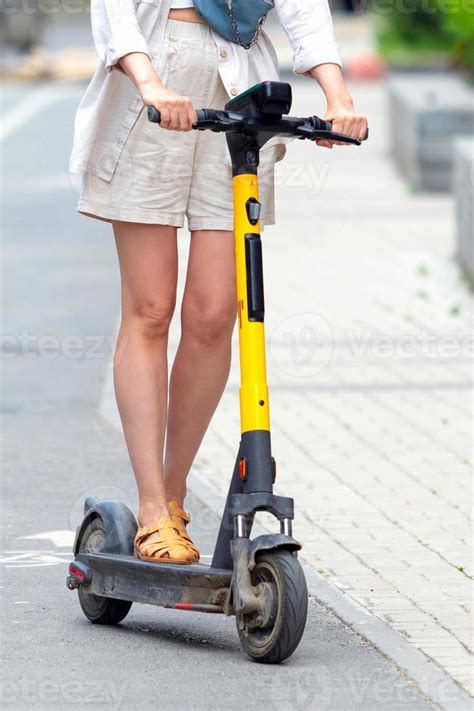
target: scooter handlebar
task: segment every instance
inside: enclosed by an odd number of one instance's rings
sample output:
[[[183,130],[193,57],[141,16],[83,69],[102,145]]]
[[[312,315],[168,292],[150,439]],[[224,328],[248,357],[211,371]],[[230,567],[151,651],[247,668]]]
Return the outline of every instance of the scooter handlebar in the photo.
[[[148,121],[159,124],[161,121],[161,114],[159,110],[158,110],[154,107],[149,107],[147,111],[147,115]]]
[[[332,123],[333,122],[322,119],[317,116],[312,116],[311,121],[313,125],[316,130],[329,131],[333,130],[332,129]]]
[[[333,122],[322,119],[316,116],[312,116],[310,120],[313,125],[315,130],[320,131],[327,131],[331,132],[333,129]],[[363,141],[367,140],[369,136],[369,131],[367,127],[366,133],[363,139]]]
[[[319,130],[331,131],[332,127],[332,123],[330,121],[326,121],[314,115],[311,119],[314,129]],[[201,109],[196,111],[197,118],[196,125],[209,119],[211,114],[214,119],[217,112],[212,110]],[[159,124],[161,123],[161,112],[154,107],[149,107],[147,112],[148,120],[151,122]]]
[[[222,131],[237,130],[243,123],[242,118],[235,114],[231,115],[224,111],[209,109],[200,109],[196,111],[196,121],[193,125],[194,129],[204,129],[209,128],[214,131]],[[304,123],[295,126],[295,135],[299,135],[302,138],[309,138],[314,140],[319,137],[349,142],[358,144],[361,142],[340,134],[334,134],[334,137],[327,135],[332,132],[333,125],[331,121],[324,120],[316,116],[313,116],[308,119],[303,119]],[[147,113],[148,121],[159,124],[161,121],[161,114],[159,110],[154,107],[149,107]],[[363,140],[367,140],[369,134],[368,129]],[[317,133],[323,134],[318,137]]]
[[[154,107],[149,107],[147,113],[148,121],[159,124],[161,123],[161,112]],[[206,114],[205,110],[196,110],[197,118],[198,123],[206,118]]]

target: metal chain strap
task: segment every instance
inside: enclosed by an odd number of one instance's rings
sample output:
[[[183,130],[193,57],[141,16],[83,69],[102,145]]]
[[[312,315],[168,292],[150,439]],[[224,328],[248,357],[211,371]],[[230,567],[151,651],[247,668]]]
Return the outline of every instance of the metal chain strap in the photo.
[[[225,0],[232,28],[237,40],[240,45],[246,49],[248,49],[257,42],[261,35],[263,30],[263,26],[266,16],[262,16],[259,21],[253,38],[250,43],[245,43],[242,41],[238,26],[238,24],[233,11],[233,7],[232,0]]]

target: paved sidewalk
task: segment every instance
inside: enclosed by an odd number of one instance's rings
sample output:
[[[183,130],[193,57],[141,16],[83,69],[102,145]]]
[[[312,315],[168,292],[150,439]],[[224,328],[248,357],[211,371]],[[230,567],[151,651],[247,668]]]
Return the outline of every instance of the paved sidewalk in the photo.
[[[269,378],[274,451],[278,464],[277,491],[295,496],[297,515],[295,535],[304,542],[303,557],[334,584],[399,631],[450,674],[461,685],[472,692],[471,660],[472,642],[471,626],[470,475],[472,453],[471,344],[468,337],[473,305],[453,259],[454,231],[451,198],[442,195],[422,196],[410,194],[395,173],[388,154],[383,85],[353,87],[357,103],[371,118],[371,141],[361,149],[344,148],[316,153],[310,145],[294,142],[278,172],[277,225],[264,233]],[[219,491],[225,492],[238,441],[238,364],[235,356],[230,383],[195,465]],[[319,111],[317,92],[308,81],[295,82],[294,113]],[[182,240],[183,258],[188,240]]]

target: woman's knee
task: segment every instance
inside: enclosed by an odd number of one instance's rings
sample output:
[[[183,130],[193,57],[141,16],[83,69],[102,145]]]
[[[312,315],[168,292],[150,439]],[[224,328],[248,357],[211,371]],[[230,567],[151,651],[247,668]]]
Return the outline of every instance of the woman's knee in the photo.
[[[168,334],[175,307],[175,299],[167,299],[149,300],[128,305],[123,314],[122,321],[141,333],[141,335],[149,339],[165,338]]]
[[[230,341],[236,317],[236,306],[234,301],[227,303],[221,303],[213,305],[204,306],[193,303],[183,305],[182,316],[182,332],[184,337],[191,338],[202,345],[210,346],[224,342]]]

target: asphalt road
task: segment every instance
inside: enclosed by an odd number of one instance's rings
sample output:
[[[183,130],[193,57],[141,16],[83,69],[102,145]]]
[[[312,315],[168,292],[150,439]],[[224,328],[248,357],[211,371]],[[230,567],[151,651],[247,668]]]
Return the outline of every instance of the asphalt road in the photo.
[[[89,493],[119,498],[134,506],[133,481],[123,440],[97,413],[105,369],[110,356],[118,309],[117,265],[109,226],[76,215],[76,195],[66,173],[74,110],[82,88],[65,86],[34,88],[10,85],[3,93],[4,141],[2,148],[2,225],[5,259],[4,280],[2,430],[4,434],[2,544],[3,679],[1,704],[10,709],[42,708],[67,709],[85,705],[89,709],[184,708],[196,709],[219,708],[373,710],[377,709],[421,711],[432,707],[408,679],[388,660],[314,600],[310,602],[308,626],[300,647],[291,659],[278,667],[265,667],[249,661],[239,647],[233,619],[135,605],[124,622],[116,628],[93,627],[81,614],[76,595],[64,586],[72,533],[80,518],[83,498]],[[192,499],[188,504],[195,514],[195,535],[205,554],[210,555],[217,518]]]

